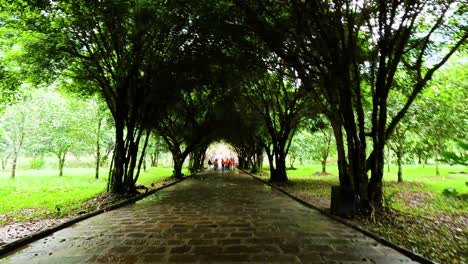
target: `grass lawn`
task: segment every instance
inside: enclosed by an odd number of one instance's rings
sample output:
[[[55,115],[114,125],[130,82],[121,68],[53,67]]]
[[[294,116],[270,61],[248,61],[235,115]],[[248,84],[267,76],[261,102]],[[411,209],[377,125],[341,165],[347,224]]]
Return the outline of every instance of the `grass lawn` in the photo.
[[[60,218],[78,210],[83,202],[101,193],[106,191],[108,171],[104,169],[100,171],[100,179],[94,179],[94,169],[90,168],[65,168],[63,177],[57,176],[57,170],[18,170],[15,180],[10,180],[8,172],[0,172],[0,225],[8,223],[47,218]],[[141,173],[137,184],[148,186],[153,182],[159,181],[169,177],[172,173],[172,168],[164,167],[157,167]],[[187,174],[186,168],[183,173]]]
[[[457,166],[441,165],[440,170],[441,176],[435,177],[435,169],[433,165],[404,165],[403,170],[403,183],[397,183],[397,166],[391,166],[390,172],[387,172],[387,167],[385,167],[384,181],[384,194],[388,205],[403,212],[413,214],[433,214],[441,212],[448,213],[466,213],[468,208],[468,200],[457,197],[447,197],[441,193],[447,188],[455,188],[459,195],[468,195],[468,187],[466,183],[468,180],[467,173],[461,173],[467,169],[462,166]],[[321,171],[321,165],[300,166],[296,169],[286,171],[291,182],[286,188],[296,192],[307,193],[312,196],[328,199],[330,199],[331,186],[338,184],[338,173],[337,166],[333,165],[327,165],[327,172],[332,175],[321,175],[316,173]],[[265,166],[262,177],[265,179],[269,176],[269,169]]]

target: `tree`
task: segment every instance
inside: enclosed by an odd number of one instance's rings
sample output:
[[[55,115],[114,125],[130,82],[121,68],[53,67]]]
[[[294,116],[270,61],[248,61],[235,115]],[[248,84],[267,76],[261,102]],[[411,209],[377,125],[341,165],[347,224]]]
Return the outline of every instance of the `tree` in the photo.
[[[152,133],[152,135],[148,144],[148,148],[150,151],[150,166],[154,167],[158,167],[159,163],[160,154],[167,151],[167,147],[165,145],[163,140],[160,136],[155,133]]]
[[[21,45],[23,39],[19,37],[20,33],[15,28],[10,26],[12,18],[8,13],[0,10],[0,104],[0,109],[2,111],[7,102],[14,102],[18,95],[18,89],[21,85],[21,81],[25,78],[19,73],[21,68],[17,62],[16,58],[22,54]]]
[[[310,158],[313,154],[314,142],[313,137],[307,130],[303,129],[299,129],[292,140],[288,155],[290,162],[290,168],[294,168],[294,163],[298,158],[302,166],[302,164],[304,159]]]
[[[222,111],[227,112],[220,115],[229,122],[225,122],[221,129],[218,129],[219,133],[218,137],[226,139],[226,141],[232,145],[238,156],[238,169],[247,169],[251,168],[251,173],[256,173],[262,171],[263,166],[264,150],[265,146],[268,145],[268,135],[261,113],[252,108],[247,98],[239,94],[232,97],[237,99],[229,104],[226,105],[229,106]]]
[[[4,138],[3,133],[4,132],[0,131],[0,154],[1,170],[4,171],[5,171],[7,164],[11,154],[9,153],[8,148],[7,142]]]
[[[468,67],[468,63],[465,59],[455,57],[437,74],[431,82],[428,90],[423,93],[421,98],[416,101],[415,105],[419,111],[415,116],[415,123],[417,123],[418,133],[422,139],[419,144],[423,145],[430,150],[431,156],[433,156],[436,167],[436,175],[440,177],[439,167],[440,153],[445,151],[448,143],[454,139],[464,140],[468,137],[467,133],[468,127],[464,119],[468,114],[466,107],[466,102],[468,99],[467,86],[463,78],[468,74],[466,67]]]
[[[199,89],[195,89],[191,91],[183,91],[179,102],[175,104],[169,113],[156,124],[156,129],[157,133],[164,141],[170,151],[171,151],[174,164],[174,171],[173,176],[177,178],[182,178],[182,167],[185,160],[190,153],[195,152],[204,153],[208,145],[208,141],[216,126],[216,122],[212,105],[214,96],[209,90]]]
[[[87,113],[89,117],[88,119],[89,123],[84,127],[89,128],[87,133],[88,137],[86,137],[87,141],[88,151],[94,155],[95,159],[95,178],[99,179],[99,170],[104,162],[106,162],[114,147],[114,141],[111,133],[114,128],[111,121],[111,117],[106,105],[101,98],[95,96],[87,101]]]
[[[25,97],[14,104],[8,105],[1,117],[0,128],[2,132],[2,137],[5,150],[4,157],[11,157],[12,165],[10,177],[14,179],[16,175],[16,170],[18,158],[28,143],[30,135],[33,131],[32,127],[34,120],[34,105],[29,98]],[[2,161],[2,166],[7,163],[3,159]]]
[[[458,153],[450,151],[443,151],[441,154],[443,158],[443,161],[448,163],[451,165],[459,164],[460,165],[468,166],[468,154],[467,156],[468,149],[468,145],[467,143],[459,142],[458,144],[460,149],[461,149],[460,153]]]
[[[235,0],[236,5],[244,12],[246,25],[279,56],[297,71],[304,86],[314,94],[313,98],[315,103],[323,107],[323,112],[331,122],[336,140],[340,183],[341,187],[353,190],[359,199],[361,212],[373,214],[375,208],[382,207],[382,183],[384,160],[384,147],[395,128],[436,71],[465,43],[468,36],[463,20],[467,10],[457,1],[370,1],[363,3],[352,1],[286,1],[262,3],[254,1],[247,2]],[[407,87],[407,97],[395,116],[388,116],[387,105],[397,70],[414,77]],[[371,146],[371,151],[367,154],[367,145]],[[370,145],[366,137],[372,139]],[[368,174],[369,169],[371,174],[369,179]]]
[[[317,118],[308,120],[306,127],[312,134],[312,141],[311,145],[312,151],[312,156],[314,160],[319,160],[322,166],[322,173],[326,173],[326,166],[328,159],[330,155],[334,154],[333,148],[331,148],[334,143],[333,135],[333,131],[327,121],[323,116],[318,116]]]
[[[296,131],[304,117],[304,108],[306,99],[306,95],[299,83],[295,82],[294,78],[289,77],[286,69],[279,67],[276,72],[265,72],[261,77],[247,82],[244,91],[248,101],[254,110],[261,114],[263,122],[269,137],[268,140],[270,144],[264,146],[269,159],[270,171],[270,181],[277,182],[283,182],[288,180],[286,172],[286,157],[289,151],[292,139]]]
[[[407,136],[408,128],[403,126],[403,122],[400,122],[400,123],[395,129],[394,133],[389,141],[390,148],[392,149],[395,154],[397,158],[397,162],[398,170],[397,174],[398,180],[399,183],[403,182],[402,163],[404,156],[407,152],[407,148],[408,144]]]
[[[37,91],[37,97],[34,98],[36,104],[41,106],[37,111],[37,121],[38,125],[35,131],[34,135],[29,135],[32,139],[33,143],[29,149],[34,153],[52,153],[58,158],[59,176],[63,176],[63,171],[67,155],[71,152],[79,153],[88,147],[89,141],[85,139],[92,135],[90,125],[92,118],[87,110],[86,102],[74,99],[67,98],[55,91],[43,89]]]
[[[115,128],[115,148],[110,171],[110,191],[118,193],[126,193],[133,192],[144,153],[138,150],[140,141],[146,141],[149,131],[145,124],[163,114],[166,105],[171,104],[174,87],[166,85],[174,70],[181,66],[180,61],[186,60],[183,53],[190,53],[190,43],[196,43],[192,37],[193,30],[189,14],[183,10],[179,3],[162,1],[97,1],[77,0],[75,1],[46,1],[36,5],[25,6],[28,12],[21,12],[21,19],[35,31],[41,34],[41,43],[44,51],[42,59],[36,56],[33,64],[37,67],[45,65],[45,69],[66,69],[78,80],[91,83],[90,87],[96,87],[105,100],[114,120]],[[31,51],[37,52],[37,47],[32,46]]]

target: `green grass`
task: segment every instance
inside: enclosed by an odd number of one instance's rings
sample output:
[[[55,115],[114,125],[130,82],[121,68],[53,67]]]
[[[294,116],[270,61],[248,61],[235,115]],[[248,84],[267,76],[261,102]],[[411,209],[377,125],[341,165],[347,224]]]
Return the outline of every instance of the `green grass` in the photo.
[[[403,183],[397,183],[397,166],[391,166],[389,173],[385,166],[384,183],[384,194],[388,205],[403,212],[416,215],[425,214],[450,213],[458,214],[467,212],[468,201],[466,199],[468,192],[468,188],[466,184],[468,178],[466,173],[460,173],[467,169],[460,166],[441,165],[440,170],[441,176],[435,177],[435,167],[432,165],[404,165],[403,170]],[[318,175],[314,174],[321,171],[321,165],[311,165],[307,166],[299,166],[294,170],[288,170],[287,173],[291,183],[287,184],[285,187],[294,192],[306,192],[313,196],[330,199],[330,194],[331,186],[338,184],[338,173],[337,166],[333,165],[327,165],[327,172],[333,174],[329,176]],[[447,197],[441,193],[448,188],[455,188],[460,195],[457,197]],[[264,167],[262,178],[267,179],[269,176],[269,172],[268,167]]]
[[[384,176],[384,190],[387,201],[392,207],[408,214],[416,215],[446,213],[452,214],[467,213],[468,202],[466,198],[468,194],[468,187],[466,184],[468,178],[466,173],[462,173],[465,168],[460,166],[452,166],[444,165],[440,166],[440,172],[441,176],[435,176],[435,170],[434,166],[406,165],[403,168],[403,183],[397,183],[396,168],[392,168],[390,173],[386,172]],[[455,188],[459,195],[458,197],[450,197],[443,195],[443,191],[448,188]]]
[[[100,179],[94,179],[94,169],[88,168],[65,168],[63,176],[59,177],[56,170],[19,170],[14,180],[10,179],[7,172],[0,173],[0,224],[45,218],[52,218],[65,216],[78,210],[83,202],[105,191],[107,186],[107,170],[100,170]],[[172,168],[162,167],[152,168],[145,172],[142,171],[137,184],[148,186],[153,182],[162,180],[172,174]],[[187,169],[184,169],[183,173],[187,174]]]

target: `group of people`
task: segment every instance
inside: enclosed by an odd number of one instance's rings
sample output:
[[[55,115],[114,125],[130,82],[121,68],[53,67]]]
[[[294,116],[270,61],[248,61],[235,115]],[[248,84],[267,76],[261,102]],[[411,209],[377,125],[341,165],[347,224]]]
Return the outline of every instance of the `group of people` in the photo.
[[[226,171],[234,170],[234,164],[235,166],[234,158],[232,157],[230,158],[225,158],[220,160],[217,158],[215,158],[212,162],[212,159],[209,159],[208,162],[208,168],[211,169],[218,170],[219,166],[223,172]]]

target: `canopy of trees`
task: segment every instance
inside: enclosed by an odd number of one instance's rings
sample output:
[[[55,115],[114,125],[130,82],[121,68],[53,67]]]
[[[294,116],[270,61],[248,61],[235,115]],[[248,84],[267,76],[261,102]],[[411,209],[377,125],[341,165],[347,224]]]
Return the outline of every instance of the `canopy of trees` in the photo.
[[[191,171],[201,169],[208,144],[221,138],[233,145],[239,156],[239,166],[261,169],[264,152],[269,160],[271,181],[287,181],[286,162],[288,154],[293,167],[295,156],[313,156],[322,162],[324,172],[329,155],[336,153],[341,187],[352,190],[359,202],[360,211],[367,213],[382,206],[382,182],[386,145],[393,150],[399,163],[411,153],[422,159],[433,157],[438,161],[441,152],[456,148],[453,138],[466,143],[466,70],[466,66],[467,6],[456,0],[374,1],[335,0],[331,1],[256,1],[226,0],[222,1],[69,0],[65,1],[21,1],[9,4],[0,13],[0,91],[2,95],[2,148],[13,161],[13,177],[16,157],[27,147],[34,156],[46,152],[56,155],[62,172],[67,152],[91,151],[95,154],[97,173],[102,157],[112,153],[109,190],[118,193],[132,193],[147,151],[155,159],[163,140],[173,156],[175,177],[181,177],[181,165],[189,155]],[[89,103],[57,101],[53,104],[33,102],[29,95],[41,87],[61,87],[65,95],[86,97]],[[33,111],[44,124],[31,122],[30,105],[43,105],[40,111]],[[44,136],[33,140],[30,124],[38,125]],[[107,145],[105,133],[111,125],[114,130],[111,143]],[[81,124],[84,115],[93,113],[89,124]],[[81,136],[85,127],[93,136]],[[76,137],[87,138],[81,142],[71,141]],[[452,73],[464,69],[464,73]]]

